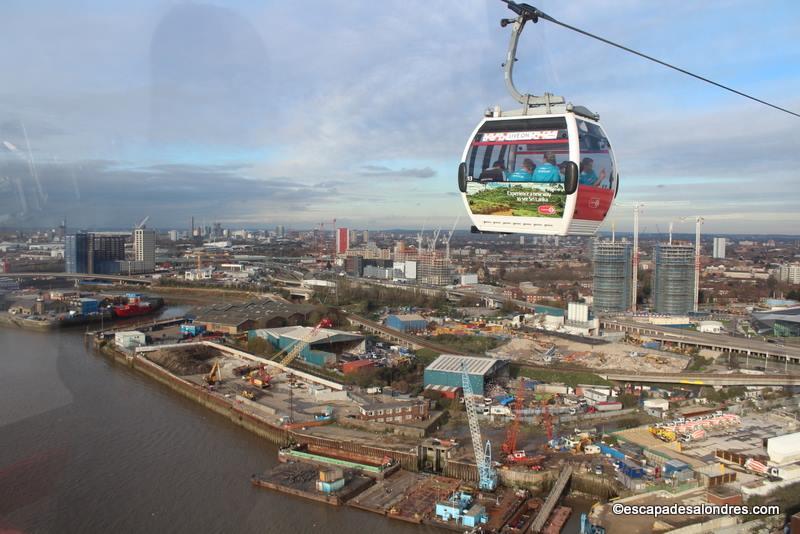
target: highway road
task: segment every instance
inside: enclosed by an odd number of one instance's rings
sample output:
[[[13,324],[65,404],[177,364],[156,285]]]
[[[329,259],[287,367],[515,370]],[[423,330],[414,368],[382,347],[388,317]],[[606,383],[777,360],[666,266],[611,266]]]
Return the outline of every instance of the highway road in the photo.
[[[698,385],[713,386],[733,386],[737,385],[748,386],[795,386],[800,385],[800,375],[768,374],[742,374],[738,373],[726,374],[682,373],[675,373],[663,374],[659,373],[597,372],[598,375],[608,380],[619,382],[659,383],[672,384]]]

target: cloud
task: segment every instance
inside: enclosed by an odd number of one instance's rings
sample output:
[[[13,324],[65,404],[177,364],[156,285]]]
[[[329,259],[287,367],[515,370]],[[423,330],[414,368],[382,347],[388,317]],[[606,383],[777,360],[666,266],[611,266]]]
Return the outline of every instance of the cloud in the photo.
[[[415,168],[403,168],[395,170],[385,166],[377,165],[363,165],[357,173],[362,176],[371,177],[402,178],[431,178],[437,175],[436,171],[429,167]]]
[[[0,49],[0,70],[16,73],[0,86],[0,138],[26,148],[19,122],[25,122],[48,201],[39,213],[43,222],[57,219],[64,210],[78,223],[106,227],[131,224],[150,210],[153,224],[186,226],[189,215],[246,224],[295,224],[308,227],[333,217],[377,227],[424,219],[432,214],[451,219],[464,212],[453,174],[467,138],[486,108],[495,104],[511,109],[499,65],[505,56],[509,31],[497,22],[510,14],[499,2],[447,0],[434,10],[426,0],[386,0],[379,11],[365,2],[253,3],[233,0],[224,6],[144,0],[128,7],[91,0],[79,7],[11,1],[0,20],[0,33],[16,46]],[[600,113],[614,146],[622,177],[619,200],[648,202],[642,219],[656,221],[692,211],[730,216],[717,228],[775,230],[800,227],[798,175],[800,160],[798,121],[544,22],[527,26],[517,53],[516,83],[522,91],[557,93]],[[791,3],[753,14],[744,0],[658,5],[641,0],[599,0],[590,6],[542,0],[540,8],[558,18],[791,108],[800,108],[799,41],[793,37],[800,6]],[[6,172],[0,164],[0,212],[18,217],[24,200],[29,203],[26,224],[33,224],[35,183],[24,165]],[[629,209],[617,209],[618,229],[631,225]],[[678,208],[663,202],[688,199],[692,205]],[[666,18],[683,20],[679,26],[663,26]]]
[[[153,227],[168,227],[180,223],[184,227],[191,216],[209,221],[221,219],[230,222],[245,220],[263,225],[276,223],[278,213],[281,218],[304,212],[327,197],[327,192],[285,179],[254,179],[246,177],[239,168],[228,168],[217,166],[161,165],[132,168],[107,161],[84,161],[77,164],[76,177],[82,195],[75,196],[70,177],[71,169],[63,165],[46,164],[39,167],[39,176],[50,203],[35,211],[32,202],[27,202],[27,213],[22,213],[24,206],[17,196],[5,195],[0,205],[0,215],[15,215],[19,223],[25,226],[54,226],[65,216],[71,227],[94,228],[127,227],[145,215],[150,215]],[[26,175],[28,168],[24,162],[9,162],[5,167],[12,178]],[[33,199],[36,191],[30,185],[22,190],[24,198]],[[0,186],[13,191],[11,186],[0,182]]]

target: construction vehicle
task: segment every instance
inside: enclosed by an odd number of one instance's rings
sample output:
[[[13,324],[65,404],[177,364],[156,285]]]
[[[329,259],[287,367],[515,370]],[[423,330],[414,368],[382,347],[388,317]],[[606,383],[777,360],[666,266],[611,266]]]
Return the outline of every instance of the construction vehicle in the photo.
[[[467,415],[475,459],[478,470],[479,478],[479,489],[489,491],[494,491],[497,486],[497,480],[498,476],[496,470],[492,467],[491,456],[491,443],[487,440],[484,448],[482,441],[475,398],[470,377],[467,370],[466,364],[461,362],[462,380],[462,387],[465,407]]]
[[[649,429],[650,433],[657,438],[665,442],[672,442],[677,441],[678,437],[677,433],[673,429],[655,426],[650,426]]]
[[[210,385],[214,385],[221,382],[221,371],[220,366],[217,360],[213,365],[211,369],[208,374],[204,375],[204,379],[206,383]]]
[[[265,371],[265,367],[262,365],[256,369],[250,372],[246,378],[252,385],[259,388],[264,389],[270,386],[270,382],[272,377]]]

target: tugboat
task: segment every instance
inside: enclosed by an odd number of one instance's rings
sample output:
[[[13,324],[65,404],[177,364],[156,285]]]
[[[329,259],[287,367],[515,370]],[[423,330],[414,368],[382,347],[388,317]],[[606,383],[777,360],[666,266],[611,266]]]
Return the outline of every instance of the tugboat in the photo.
[[[132,293],[126,295],[128,301],[124,304],[113,306],[113,314],[119,318],[126,318],[149,314],[157,310],[160,306],[160,302],[153,303],[153,302],[142,300],[142,295]]]

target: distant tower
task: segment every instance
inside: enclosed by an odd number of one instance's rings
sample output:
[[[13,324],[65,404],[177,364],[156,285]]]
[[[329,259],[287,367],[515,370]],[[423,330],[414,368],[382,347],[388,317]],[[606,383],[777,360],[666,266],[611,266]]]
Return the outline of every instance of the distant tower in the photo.
[[[722,237],[715,237],[713,240],[713,253],[712,257],[715,259],[724,259],[726,256],[726,238]]]
[[[136,228],[134,231],[134,260],[137,262],[142,262],[142,268],[144,272],[152,272],[155,268],[155,251],[156,235],[155,230],[144,228]]]
[[[336,244],[335,242],[336,250],[335,249],[336,255],[345,254],[348,249],[350,244],[349,239],[350,234],[347,228],[341,227],[343,228],[337,228],[335,233],[336,239]]]

